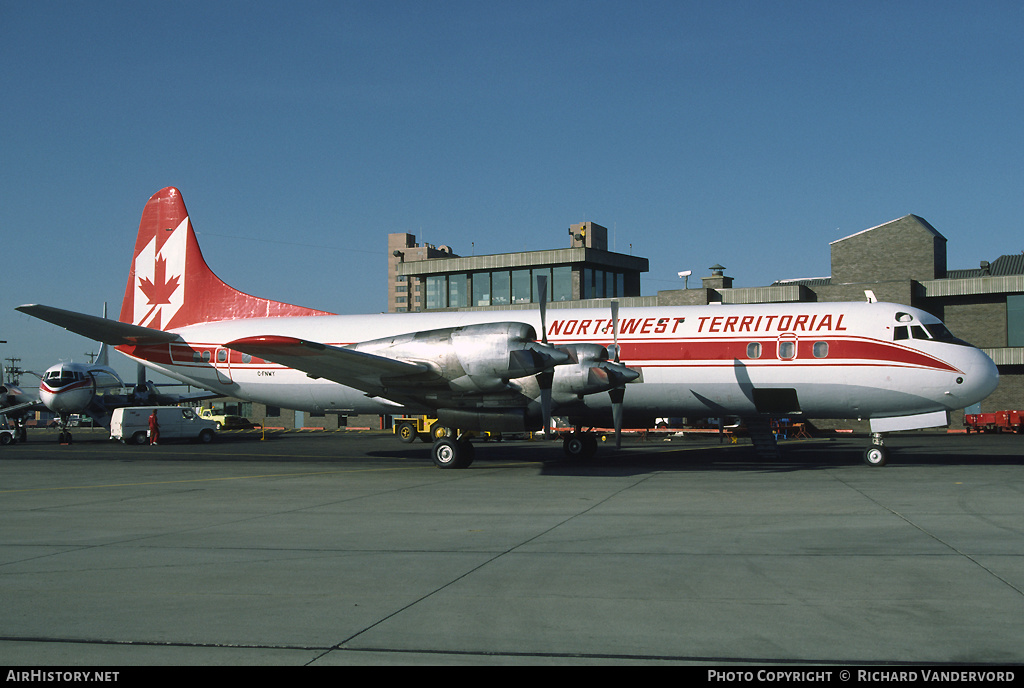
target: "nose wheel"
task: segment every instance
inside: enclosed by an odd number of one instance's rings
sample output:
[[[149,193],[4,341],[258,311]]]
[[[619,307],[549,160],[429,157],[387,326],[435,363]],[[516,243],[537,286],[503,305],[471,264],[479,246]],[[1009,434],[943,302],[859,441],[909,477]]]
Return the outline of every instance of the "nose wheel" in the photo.
[[[883,436],[879,433],[873,433],[872,438],[872,444],[864,451],[864,460],[867,465],[874,467],[881,467],[887,464],[889,456],[889,450],[884,444]]]

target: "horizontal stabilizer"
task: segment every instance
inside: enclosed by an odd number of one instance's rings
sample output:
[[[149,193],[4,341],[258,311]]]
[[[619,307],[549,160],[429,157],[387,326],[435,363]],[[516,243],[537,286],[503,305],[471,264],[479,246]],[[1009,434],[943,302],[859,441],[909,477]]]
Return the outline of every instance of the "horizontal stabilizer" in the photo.
[[[56,325],[87,338],[113,346],[122,345],[135,345],[164,343],[181,339],[178,335],[164,331],[112,320],[93,315],[89,315],[38,304],[17,306],[16,310]]]

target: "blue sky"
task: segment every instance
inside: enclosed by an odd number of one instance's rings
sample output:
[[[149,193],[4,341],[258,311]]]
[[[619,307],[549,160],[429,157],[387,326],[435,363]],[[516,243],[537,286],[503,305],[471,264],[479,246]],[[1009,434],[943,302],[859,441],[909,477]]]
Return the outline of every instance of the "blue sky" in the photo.
[[[677,271],[691,269],[697,279],[720,262],[739,286],[761,286],[778,279],[829,275],[829,242],[913,212],[947,236],[950,268],[967,268],[1023,249],[1024,135],[1022,131],[1024,5],[1018,2],[799,2],[752,0],[650,2],[558,1],[96,2],[6,0],[0,8],[0,137],[0,224],[4,247],[0,357],[20,356],[23,368],[38,369],[96,348],[81,337],[14,312],[15,305],[37,302],[81,311],[119,310],[141,211],[148,197],[166,185],[180,188],[208,263],[222,279],[245,292],[341,313],[379,312],[385,308],[386,234],[405,231],[465,255],[566,247],[569,225],[586,219],[608,226],[614,250],[650,258],[643,294],[680,287]]]

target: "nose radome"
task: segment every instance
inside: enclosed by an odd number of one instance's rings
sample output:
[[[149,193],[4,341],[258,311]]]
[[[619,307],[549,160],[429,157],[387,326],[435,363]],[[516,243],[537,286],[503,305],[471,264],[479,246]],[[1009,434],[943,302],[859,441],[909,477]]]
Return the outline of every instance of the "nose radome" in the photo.
[[[996,365],[989,356],[979,349],[974,349],[971,363],[965,371],[965,389],[960,393],[965,406],[969,406],[981,401],[990,395],[998,387],[999,379],[999,373]]]

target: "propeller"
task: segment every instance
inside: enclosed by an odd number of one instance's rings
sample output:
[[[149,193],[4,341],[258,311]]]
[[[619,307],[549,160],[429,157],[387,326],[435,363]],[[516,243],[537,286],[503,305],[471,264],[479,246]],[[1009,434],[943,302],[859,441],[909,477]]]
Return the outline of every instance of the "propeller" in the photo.
[[[621,448],[622,411],[625,389],[624,384],[608,390],[612,405],[612,411],[616,448]],[[615,364],[620,364],[620,348],[617,341],[618,331],[618,313],[619,305],[618,301],[612,301],[611,304],[613,344],[609,347],[609,356]]]
[[[541,411],[542,415],[544,432],[548,433],[550,429],[552,404],[552,390],[554,375],[553,367],[536,375],[540,389]],[[546,323],[547,287],[547,275],[537,275],[537,285],[539,293],[539,305],[542,335],[541,340],[542,344],[548,345],[548,340]]]

